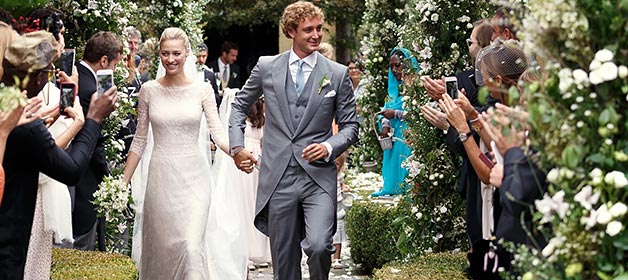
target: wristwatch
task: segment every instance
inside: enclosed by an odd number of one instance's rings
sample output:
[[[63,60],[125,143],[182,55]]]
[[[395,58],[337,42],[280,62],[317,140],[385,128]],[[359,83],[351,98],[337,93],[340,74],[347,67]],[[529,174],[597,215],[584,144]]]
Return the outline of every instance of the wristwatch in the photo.
[[[473,135],[472,131],[470,131],[466,133],[459,133],[458,137],[460,141],[464,143],[465,142],[467,141],[469,137]]]
[[[483,126],[481,122],[477,121],[473,122],[471,122],[472,128],[474,131],[479,132],[482,130]]]
[[[245,148],[241,146],[237,146],[232,148],[231,148],[230,152],[230,156],[234,157],[237,154],[242,150]]]

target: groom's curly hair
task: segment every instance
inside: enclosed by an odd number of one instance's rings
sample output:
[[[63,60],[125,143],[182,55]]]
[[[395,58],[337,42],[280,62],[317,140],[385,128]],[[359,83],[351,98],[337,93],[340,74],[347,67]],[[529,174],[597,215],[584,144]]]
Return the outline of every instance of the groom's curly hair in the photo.
[[[281,30],[288,39],[292,39],[288,32],[290,30],[294,30],[296,31],[299,24],[300,23],[305,20],[309,20],[315,17],[319,17],[324,22],[324,15],[321,9],[310,2],[298,1],[287,6],[284,10],[280,23]]]

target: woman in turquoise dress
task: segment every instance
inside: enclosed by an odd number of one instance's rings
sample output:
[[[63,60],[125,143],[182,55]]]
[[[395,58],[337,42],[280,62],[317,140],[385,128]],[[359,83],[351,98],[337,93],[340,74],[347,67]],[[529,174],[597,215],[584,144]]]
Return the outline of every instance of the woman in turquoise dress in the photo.
[[[404,181],[408,173],[407,169],[402,167],[402,163],[411,155],[411,149],[406,143],[403,133],[408,128],[404,118],[406,111],[402,100],[403,96],[399,93],[399,88],[403,81],[403,77],[406,67],[411,67],[414,71],[418,71],[419,67],[416,58],[412,56],[408,50],[403,48],[394,48],[390,55],[390,64],[388,72],[388,91],[387,100],[378,117],[378,121],[381,137],[386,137],[391,133],[394,138],[392,148],[383,151],[382,169],[383,183],[383,188],[380,190],[371,194],[373,197],[388,195],[395,195],[404,193],[407,189]]]

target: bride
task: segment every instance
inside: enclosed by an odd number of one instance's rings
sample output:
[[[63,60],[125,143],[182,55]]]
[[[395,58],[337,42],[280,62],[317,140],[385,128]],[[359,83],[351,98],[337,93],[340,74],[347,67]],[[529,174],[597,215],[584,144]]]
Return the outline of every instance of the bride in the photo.
[[[130,150],[124,172],[124,180],[127,184],[138,165],[146,146],[149,122],[152,128],[154,145],[148,169],[147,182],[143,206],[142,239],[140,274],[140,279],[209,279],[209,257],[206,249],[206,230],[210,201],[210,177],[206,152],[199,147],[199,128],[203,113],[207,121],[209,130],[216,144],[224,151],[228,152],[228,140],[219,120],[212,88],[209,84],[193,81],[184,73],[184,65],[190,49],[187,35],[180,28],[168,28],[161,34],[159,55],[165,71],[165,76],[156,80],[145,83],[142,87],[139,95],[137,132]]]

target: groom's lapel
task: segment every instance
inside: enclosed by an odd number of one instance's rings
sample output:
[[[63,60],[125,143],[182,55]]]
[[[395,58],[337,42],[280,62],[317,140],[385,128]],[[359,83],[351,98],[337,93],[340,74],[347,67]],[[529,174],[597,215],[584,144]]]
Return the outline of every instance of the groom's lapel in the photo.
[[[279,58],[275,60],[273,64],[271,69],[271,73],[275,95],[279,103],[281,113],[283,116],[286,125],[290,132],[294,135],[294,130],[293,126],[291,122],[290,110],[287,98],[286,83],[288,67],[289,57],[289,52],[284,52]]]
[[[328,65],[323,56],[317,53],[318,57],[317,59],[317,63],[309,79],[313,79],[312,81],[310,90],[311,90],[307,105],[305,110],[304,115],[295,133],[295,136],[301,133],[305,127],[309,124],[314,115],[317,111],[321,103],[324,98],[323,92],[319,92],[319,88],[322,80],[325,77],[331,80],[331,74],[328,69]]]

